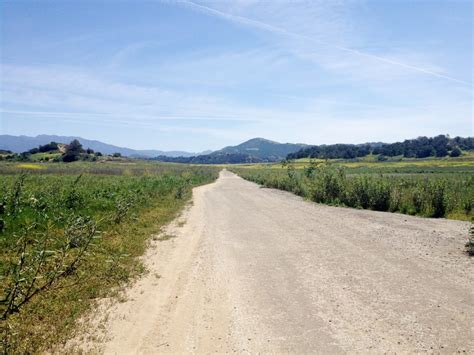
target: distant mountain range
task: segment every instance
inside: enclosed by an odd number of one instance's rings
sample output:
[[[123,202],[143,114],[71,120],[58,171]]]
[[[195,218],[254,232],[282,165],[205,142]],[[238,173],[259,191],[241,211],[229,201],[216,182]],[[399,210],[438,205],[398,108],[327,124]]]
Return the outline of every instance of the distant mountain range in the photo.
[[[194,153],[183,151],[138,150],[113,145],[94,140],[89,140],[84,138],[72,136],[40,135],[35,137],[23,136],[0,135],[0,150],[9,150],[16,153],[24,152],[36,147],[52,142],[68,144],[75,139],[79,140],[84,148],[90,148],[98,152],[105,154],[119,153],[123,156],[139,158],[152,158],[161,161],[192,163],[245,163],[268,162],[280,161],[285,158],[288,154],[297,152],[301,149],[308,147],[308,145],[302,144],[280,143],[261,138],[254,138],[235,146],[229,146],[217,151],[207,151],[199,153]]]
[[[308,145],[304,144],[281,143],[261,138],[254,138],[235,146],[228,146],[214,152],[208,151],[200,153],[194,153],[179,151],[137,150],[116,146],[97,141],[76,137],[70,137],[51,135],[40,135],[35,137],[0,135],[0,150],[8,150],[18,153],[24,152],[36,147],[52,142],[69,144],[73,139],[78,139],[82,144],[84,148],[90,148],[97,152],[105,154],[119,153],[123,156],[139,158],[145,158],[167,162],[202,164],[224,164],[247,163],[276,162],[286,159],[312,158],[331,159],[351,159],[363,157],[371,154],[378,155],[382,161],[384,157],[403,156],[409,158],[425,158],[431,156],[443,157],[449,155],[453,157],[458,156],[464,151],[474,151],[474,137],[465,138],[440,135],[432,138],[424,137],[392,143],[386,143],[378,142],[359,144]]]
[[[119,153],[124,156],[133,157],[150,158],[158,156],[179,157],[189,157],[209,153],[212,151],[207,151],[200,153],[194,153],[182,151],[138,150],[120,147],[94,140],[90,140],[79,137],[69,136],[45,135],[39,135],[35,137],[23,136],[0,135],[0,150],[8,150],[17,153],[24,152],[36,147],[52,142],[68,144],[75,139],[79,140],[84,147],[85,148],[89,148],[104,154],[108,154]]]
[[[159,156],[154,159],[161,161],[183,163],[206,164],[246,163],[271,162],[282,161],[287,155],[308,147],[308,145],[304,144],[280,143],[261,138],[254,138],[235,146],[229,146],[209,154],[203,154],[192,157],[173,157]]]

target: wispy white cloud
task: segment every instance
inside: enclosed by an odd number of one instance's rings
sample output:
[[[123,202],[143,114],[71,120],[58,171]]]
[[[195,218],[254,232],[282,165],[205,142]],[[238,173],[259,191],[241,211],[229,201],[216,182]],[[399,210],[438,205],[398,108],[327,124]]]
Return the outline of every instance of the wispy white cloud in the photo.
[[[290,31],[283,27],[279,27],[269,23],[221,11],[214,8],[186,0],[180,0],[179,2],[192,9],[203,12],[210,15],[215,16],[246,26],[299,40],[303,40],[320,46],[324,46],[344,52],[394,66],[436,77],[472,87],[472,82],[467,81],[450,76],[439,70],[435,71],[428,67],[417,66],[412,64],[400,61],[394,58],[386,57],[352,48],[311,36],[301,33]],[[317,21],[320,19],[314,19]]]
[[[189,95],[156,87],[127,84],[102,79],[95,75],[90,75],[79,70],[60,68],[40,68],[9,66],[4,66],[4,73],[2,83],[2,105],[23,105],[36,107],[38,112],[44,112],[41,108],[54,108],[59,111],[66,109],[70,113],[78,112],[83,115],[94,113],[98,115],[104,115],[142,119],[162,119],[177,120],[182,119],[231,120],[246,121],[255,119],[247,116],[235,114],[231,104],[213,96]]]
[[[119,126],[152,129],[165,132],[185,132],[224,137],[248,137],[257,132],[265,132],[270,138],[288,140],[314,142],[326,142],[330,139],[338,141],[354,141],[372,135],[381,139],[390,136],[395,126],[407,126],[399,131],[409,135],[417,130],[422,134],[430,124],[434,133],[438,131],[443,125],[445,115],[449,115],[451,121],[458,120],[460,128],[465,127],[470,105],[462,97],[446,95],[433,104],[429,99],[433,94],[428,94],[428,100],[421,99],[406,104],[361,102],[350,97],[344,99],[344,94],[324,94],[316,96],[287,96],[279,100],[285,105],[273,104],[266,106],[259,103],[247,105],[213,95],[188,95],[168,89],[116,82],[72,68],[39,68],[12,66],[5,66],[1,90],[0,114],[4,117],[19,119],[23,117],[92,124],[111,127]],[[295,131],[293,127],[305,127],[304,131]],[[361,129],[355,127],[366,127],[366,133]],[[338,127],[338,133],[331,132]],[[354,127],[348,130],[343,127]]]
[[[78,120],[99,121],[103,123],[127,122],[135,124],[165,121],[174,122],[184,121],[209,122],[221,122],[229,126],[237,124],[273,122],[279,120],[284,120],[293,113],[281,112],[254,106],[248,106],[212,95],[188,94],[158,87],[127,84],[108,80],[76,69],[55,67],[51,68],[23,67],[19,66],[3,66],[4,72],[1,89],[0,112],[6,114],[25,115],[42,117],[71,118]]]

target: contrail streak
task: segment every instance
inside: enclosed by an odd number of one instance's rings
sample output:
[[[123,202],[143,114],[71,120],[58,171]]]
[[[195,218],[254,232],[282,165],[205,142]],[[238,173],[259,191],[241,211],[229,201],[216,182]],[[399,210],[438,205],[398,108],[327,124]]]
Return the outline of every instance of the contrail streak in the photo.
[[[240,16],[230,14],[202,5],[186,0],[179,0],[178,2],[205,13],[230,20],[231,21],[246,25],[263,30],[288,36],[302,39],[330,47],[336,48],[336,49],[372,59],[385,63],[401,67],[426,74],[436,77],[448,80],[472,87],[473,83],[435,72],[426,69],[379,56],[373,54],[362,52],[358,50],[342,46],[337,45],[305,35],[292,32],[282,28],[278,27],[259,21]]]

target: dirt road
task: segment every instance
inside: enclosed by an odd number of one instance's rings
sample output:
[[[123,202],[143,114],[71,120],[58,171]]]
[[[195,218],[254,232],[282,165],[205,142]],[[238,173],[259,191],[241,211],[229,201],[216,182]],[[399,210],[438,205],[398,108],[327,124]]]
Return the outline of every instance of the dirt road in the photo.
[[[324,206],[311,203],[285,192],[261,188],[224,170],[216,183],[195,189],[193,204],[166,232],[177,237],[162,241],[154,241],[145,258],[149,273],[127,291],[124,301],[101,307],[94,317],[93,340],[80,341],[81,349],[108,353],[209,352],[287,352],[296,353],[319,352],[403,352],[428,351],[452,353],[458,351],[474,352],[474,261],[463,254],[463,244],[467,236],[467,223],[457,221],[425,219],[402,215]]]

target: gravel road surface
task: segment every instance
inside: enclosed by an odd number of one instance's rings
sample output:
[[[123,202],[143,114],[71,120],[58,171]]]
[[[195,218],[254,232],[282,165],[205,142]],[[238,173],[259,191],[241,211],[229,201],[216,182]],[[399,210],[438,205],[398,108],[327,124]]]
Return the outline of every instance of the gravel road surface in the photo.
[[[467,257],[463,250],[469,223],[440,219],[427,219],[395,214],[326,206],[305,201],[289,193],[260,187],[224,170],[217,182],[194,189],[192,204],[167,229],[166,234],[176,236],[165,241],[154,240],[144,258],[149,272],[125,291],[122,301],[102,302],[92,318],[88,337],[71,343],[83,350],[105,353],[214,352],[364,353],[369,352],[474,352],[474,259]]]

